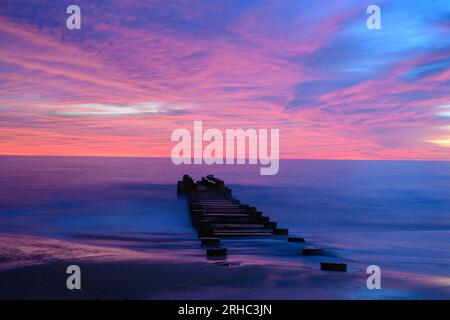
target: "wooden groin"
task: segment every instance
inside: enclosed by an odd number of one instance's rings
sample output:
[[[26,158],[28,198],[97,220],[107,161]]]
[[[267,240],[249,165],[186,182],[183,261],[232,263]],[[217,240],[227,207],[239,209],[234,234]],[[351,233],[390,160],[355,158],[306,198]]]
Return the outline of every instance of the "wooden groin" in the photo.
[[[182,180],[177,183],[177,193],[186,195],[188,203],[189,211],[192,221],[202,245],[206,248],[206,256],[211,258],[224,257],[227,255],[228,249],[222,246],[222,239],[230,237],[250,237],[273,236],[281,236],[289,234],[288,229],[279,228],[277,222],[272,221],[254,207],[247,204],[244,204],[232,196],[231,189],[226,186],[223,180],[217,178],[212,175],[208,175],[200,180],[196,181],[188,175],[184,175]],[[326,263],[322,263],[321,270],[327,270],[342,271],[346,270],[346,265],[342,264]],[[301,253],[305,256],[323,255],[322,249],[308,247],[310,248],[303,248]],[[304,243],[306,239],[299,237],[288,237],[287,241],[291,242]]]
[[[193,225],[196,230],[203,246],[219,246],[222,238],[231,237],[265,236],[274,235],[287,235],[289,230],[277,228],[277,223],[270,220],[254,207],[242,203],[233,197],[229,188],[225,186],[224,181],[211,175],[204,177],[198,181],[194,181],[190,176],[186,175],[178,183],[177,193],[187,195],[189,210]],[[219,255],[220,251],[216,251],[210,250],[212,255]]]

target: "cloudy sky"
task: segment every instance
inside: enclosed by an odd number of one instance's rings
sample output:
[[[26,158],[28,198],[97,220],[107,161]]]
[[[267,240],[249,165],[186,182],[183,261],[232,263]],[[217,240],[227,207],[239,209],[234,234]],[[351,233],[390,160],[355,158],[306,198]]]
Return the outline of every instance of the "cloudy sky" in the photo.
[[[193,120],[202,120],[207,127],[225,128],[280,128],[281,156],[287,158],[390,159],[450,159],[450,1],[427,0],[355,1],[249,0],[186,1],[164,0],[145,1],[117,0],[104,1],[82,0],[61,1],[3,0],[0,6],[0,154],[155,156],[170,156],[170,133],[177,128],[192,128]],[[382,30],[368,30],[366,26],[366,9],[369,4],[378,4],[382,11]],[[66,9],[71,3],[81,6],[82,30],[66,29]]]

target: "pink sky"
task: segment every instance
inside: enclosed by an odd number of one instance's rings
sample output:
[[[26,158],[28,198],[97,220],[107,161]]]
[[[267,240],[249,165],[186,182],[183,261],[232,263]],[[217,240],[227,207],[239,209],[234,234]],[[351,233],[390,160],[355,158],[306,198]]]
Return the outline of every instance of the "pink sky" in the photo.
[[[450,5],[444,1],[418,1],[411,5],[406,1],[381,1],[383,30],[368,30],[365,25],[367,4],[363,1],[178,1],[111,1],[108,5],[87,1],[78,1],[82,11],[82,29],[69,31],[65,25],[65,5],[47,1],[6,1],[0,11],[0,155],[156,156],[169,157],[171,148],[170,133],[177,128],[192,128],[194,120],[202,120],[207,127],[225,128],[280,128],[281,158],[380,159],[450,159],[450,50],[449,23]]]

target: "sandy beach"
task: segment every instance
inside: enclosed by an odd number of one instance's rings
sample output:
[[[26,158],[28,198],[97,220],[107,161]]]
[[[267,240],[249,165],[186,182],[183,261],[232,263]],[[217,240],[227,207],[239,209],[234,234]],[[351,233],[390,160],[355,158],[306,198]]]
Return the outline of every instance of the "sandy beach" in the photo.
[[[229,265],[203,259],[196,262],[186,263],[171,257],[128,250],[77,244],[65,241],[35,237],[20,237],[4,234],[0,235],[0,260],[3,269],[0,273],[0,299],[406,299],[411,298],[432,299],[447,298],[450,293],[448,282],[442,281],[438,286],[439,278],[435,278],[436,284],[417,280],[416,276],[405,274],[401,275],[397,274],[384,277],[385,290],[375,291],[368,290],[365,285],[366,274],[361,270],[354,270],[348,273],[326,272],[306,267],[297,268],[268,265]],[[66,288],[66,267],[71,264],[78,264],[82,271],[82,289],[71,291]]]

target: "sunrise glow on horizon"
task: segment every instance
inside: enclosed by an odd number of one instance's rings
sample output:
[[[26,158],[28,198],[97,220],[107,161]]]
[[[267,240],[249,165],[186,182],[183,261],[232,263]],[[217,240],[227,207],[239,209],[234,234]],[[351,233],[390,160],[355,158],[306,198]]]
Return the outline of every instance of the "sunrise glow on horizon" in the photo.
[[[178,128],[192,129],[194,121],[201,121],[209,128],[275,128],[280,130],[280,158],[331,159],[387,159],[450,160],[450,3],[446,1],[377,1],[382,8],[382,30],[367,30],[366,23],[368,2],[359,0],[340,2],[256,0],[242,1],[150,1],[143,3],[130,0],[101,2],[77,1],[82,13],[82,30],[68,30],[65,24],[67,2],[19,0],[6,2],[0,6],[0,155],[125,156],[169,157],[173,145],[170,140],[171,132]]]

